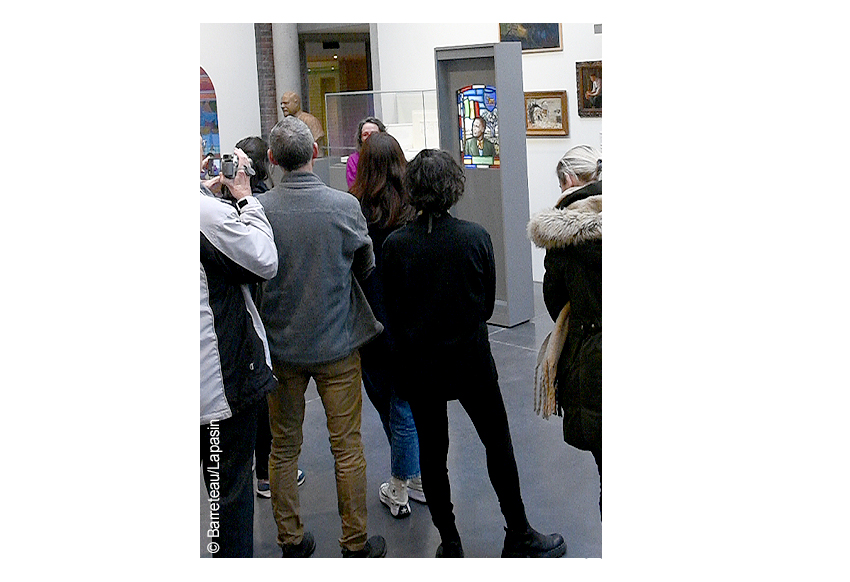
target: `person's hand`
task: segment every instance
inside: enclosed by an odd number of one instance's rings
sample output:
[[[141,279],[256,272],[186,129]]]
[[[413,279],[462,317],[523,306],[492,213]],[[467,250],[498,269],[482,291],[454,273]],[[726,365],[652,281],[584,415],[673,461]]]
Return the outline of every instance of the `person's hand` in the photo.
[[[238,160],[238,168],[236,176],[232,179],[228,179],[224,175],[220,175],[220,180],[221,184],[226,185],[231,194],[236,200],[240,200],[252,194],[249,174],[246,171],[245,167],[251,167],[251,160],[240,148],[234,148],[234,154]]]
[[[207,180],[203,180],[202,184],[212,192],[215,194],[220,194],[221,190],[221,176],[215,176],[214,178]]]

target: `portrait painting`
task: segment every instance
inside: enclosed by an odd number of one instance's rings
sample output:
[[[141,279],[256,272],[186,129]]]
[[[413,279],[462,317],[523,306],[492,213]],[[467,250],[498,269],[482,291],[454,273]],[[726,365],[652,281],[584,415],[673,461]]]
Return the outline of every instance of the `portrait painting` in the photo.
[[[495,87],[488,85],[470,85],[457,90],[458,116],[458,130],[461,158],[465,167],[470,168],[496,168],[500,167],[499,154],[499,130],[496,91]]]
[[[601,61],[577,62],[576,65],[578,112],[580,117],[602,117],[602,84]]]

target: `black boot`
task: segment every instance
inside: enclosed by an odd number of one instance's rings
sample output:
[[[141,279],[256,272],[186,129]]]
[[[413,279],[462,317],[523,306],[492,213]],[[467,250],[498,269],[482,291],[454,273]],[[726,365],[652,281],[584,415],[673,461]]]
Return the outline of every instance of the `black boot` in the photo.
[[[436,552],[436,558],[463,558],[464,554],[462,546],[460,541],[452,541],[450,542],[444,542],[440,544]]]
[[[516,532],[505,528],[506,534],[503,550],[501,556],[503,558],[557,558],[566,555],[566,544],[561,534],[553,534],[545,535],[538,532],[529,526],[526,531]]]

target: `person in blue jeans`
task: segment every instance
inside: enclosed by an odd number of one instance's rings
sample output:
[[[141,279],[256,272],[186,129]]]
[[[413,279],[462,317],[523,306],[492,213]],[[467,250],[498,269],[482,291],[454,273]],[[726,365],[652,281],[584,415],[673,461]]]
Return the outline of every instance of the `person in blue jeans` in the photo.
[[[391,476],[389,481],[381,484],[379,491],[380,501],[388,507],[393,517],[402,518],[410,515],[409,498],[425,503],[420,474],[418,437],[409,404],[398,397],[396,386],[398,377],[392,367],[392,338],[386,329],[377,339],[361,348],[363,382],[367,395],[377,410],[391,447]],[[416,213],[402,184],[406,163],[404,153],[395,138],[384,132],[376,132],[363,142],[356,179],[349,190],[360,202],[373,243],[375,255],[375,269],[365,284],[364,291],[376,317],[383,325],[387,322],[382,289],[382,244],[388,235],[414,218]]]

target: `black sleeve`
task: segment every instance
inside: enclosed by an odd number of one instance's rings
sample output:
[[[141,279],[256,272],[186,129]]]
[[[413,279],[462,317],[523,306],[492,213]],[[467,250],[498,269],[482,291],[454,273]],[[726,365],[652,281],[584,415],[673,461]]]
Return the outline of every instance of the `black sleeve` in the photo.
[[[485,303],[483,321],[489,320],[493,314],[495,302],[496,276],[496,271],[493,247],[491,239],[485,229],[484,233],[485,241],[486,265],[485,282]]]
[[[238,284],[259,283],[266,280],[235,262],[220,251],[207,239],[202,231],[200,234],[200,260],[207,272],[214,273],[231,283]]]

